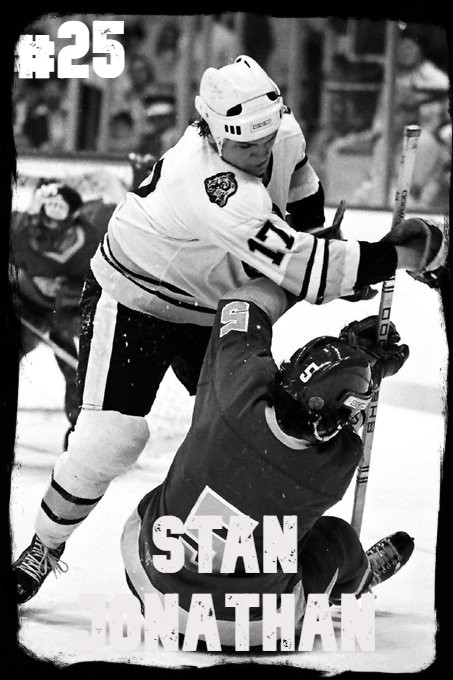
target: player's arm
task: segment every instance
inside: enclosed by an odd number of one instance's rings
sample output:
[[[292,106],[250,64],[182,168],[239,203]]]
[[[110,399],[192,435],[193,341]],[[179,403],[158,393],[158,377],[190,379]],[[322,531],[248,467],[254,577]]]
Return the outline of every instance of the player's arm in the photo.
[[[200,378],[200,385],[207,382],[213,383],[219,403],[226,404],[232,403],[236,394],[248,378],[255,382],[259,363],[263,361],[273,365],[271,350],[272,334],[272,327],[275,322],[289,307],[290,303],[284,290],[268,279],[262,277],[250,281],[239,288],[224,295],[219,303]]]
[[[296,167],[292,177],[288,203],[286,207],[288,214],[286,219],[293,229],[299,231],[310,232],[323,226],[325,222],[325,198],[323,186],[310,164],[307,155]]]
[[[325,198],[322,184],[315,170],[311,164],[306,151],[306,142],[305,137],[298,123],[291,114],[293,128],[290,137],[291,150],[295,153],[295,165],[291,177],[286,208],[287,214],[285,218],[296,231],[310,232],[323,226],[325,222],[325,216],[324,212]]]
[[[223,247],[259,272],[287,290],[299,300],[305,300],[314,304],[321,304],[353,293],[357,289],[389,279],[394,275],[397,269],[404,269],[422,274],[434,270],[441,263],[444,249],[442,234],[437,226],[419,218],[406,220],[381,241],[372,243],[362,241],[321,239],[305,233],[296,232],[276,214],[270,214],[260,223],[250,221],[232,229],[216,230],[216,239]]]

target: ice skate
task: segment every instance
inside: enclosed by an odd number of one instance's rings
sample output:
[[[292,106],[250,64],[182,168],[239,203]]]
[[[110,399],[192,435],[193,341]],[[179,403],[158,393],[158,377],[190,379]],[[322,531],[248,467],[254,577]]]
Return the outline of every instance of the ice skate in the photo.
[[[60,560],[65,547],[64,543],[54,549],[50,549],[43,545],[39,537],[35,534],[29,547],[27,547],[13,565],[13,572],[16,579],[17,587],[17,595],[18,603],[21,604],[26,602],[36,595],[49,573],[54,572],[55,575],[66,572],[68,568],[66,564]]]
[[[371,580],[367,587],[371,588],[387,580],[400,570],[403,565],[407,563],[414,549],[414,539],[405,532],[399,531],[387,537],[383,538],[366,551],[369,561],[372,573]]]

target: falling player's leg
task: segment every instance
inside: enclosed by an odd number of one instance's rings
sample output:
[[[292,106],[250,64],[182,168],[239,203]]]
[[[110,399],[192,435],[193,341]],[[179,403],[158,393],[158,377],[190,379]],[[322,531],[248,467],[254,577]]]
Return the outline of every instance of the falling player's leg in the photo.
[[[359,597],[371,588],[393,576],[408,560],[413,552],[414,544],[413,539],[404,532],[398,532],[381,540],[368,550],[364,550],[357,534],[350,524],[339,518],[324,516],[317,521],[310,532],[300,554],[302,577],[305,593],[317,593],[328,592],[330,601],[336,604],[340,602],[342,593],[354,594]]]

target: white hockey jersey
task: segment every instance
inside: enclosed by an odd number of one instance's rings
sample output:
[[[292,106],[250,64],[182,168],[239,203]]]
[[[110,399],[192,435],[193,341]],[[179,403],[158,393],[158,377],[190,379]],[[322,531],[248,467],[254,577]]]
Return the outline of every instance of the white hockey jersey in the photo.
[[[180,140],[155,165],[151,174],[135,192],[129,192],[113,213],[106,235],[91,262],[93,273],[104,290],[120,303],[130,308],[173,322],[212,325],[218,301],[225,293],[242,285],[252,276],[264,275],[300,298],[318,304],[352,292],[356,279],[360,248],[357,242],[319,240],[308,234],[294,231],[284,220],[287,204],[316,192],[319,180],[305,157],[305,139],[293,114],[284,114],[273,149],[268,184],[224,161],[206,139],[199,136],[197,128],[189,126]]]

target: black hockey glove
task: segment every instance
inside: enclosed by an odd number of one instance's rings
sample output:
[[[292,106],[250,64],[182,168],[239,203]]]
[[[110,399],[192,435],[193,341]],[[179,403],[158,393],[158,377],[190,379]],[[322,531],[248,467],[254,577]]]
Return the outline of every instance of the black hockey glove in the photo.
[[[361,288],[356,290],[353,294],[347,296],[343,296],[338,299],[354,302],[362,300],[369,300],[374,298],[378,294],[378,290],[373,288],[369,285],[366,285]]]
[[[442,266],[437,269],[433,271],[426,271],[421,273],[417,273],[409,271],[407,273],[415,280],[423,283],[434,289],[439,289],[443,278],[446,274],[447,270],[445,266]]]
[[[376,362],[372,367],[372,373],[375,384],[379,385],[382,379],[388,377],[395,375],[401,368],[409,357],[409,348],[406,344],[394,345],[379,347],[377,351],[378,356],[377,357]]]
[[[445,271],[445,265],[447,244],[441,230],[434,222],[420,218],[408,218],[403,221],[381,239],[397,245],[404,245],[412,247],[418,263],[414,271],[408,271],[409,275],[416,280],[426,284],[432,288],[439,288],[442,276]]]
[[[377,345],[377,338],[378,318],[376,314],[365,318],[359,321],[354,321],[347,325],[340,331],[339,338],[352,346],[367,350],[372,348]],[[395,344],[400,342],[401,338],[393,322],[390,320],[387,338],[387,344]]]
[[[368,354],[373,367],[373,376],[378,385],[382,379],[396,374],[404,364],[409,356],[409,347],[405,344],[398,344],[401,339],[399,334],[394,324],[390,320],[386,345],[382,346],[377,343],[377,326],[378,318],[375,314],[360,321],[355,321],[347,325],[340,331],[339,338],[352,346],[360,348]]]

